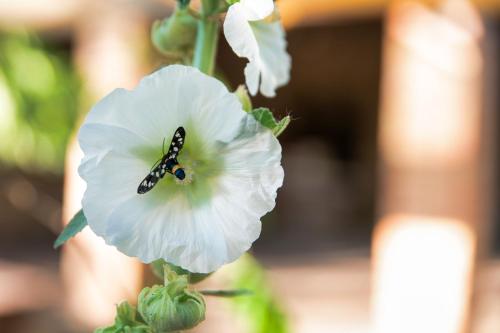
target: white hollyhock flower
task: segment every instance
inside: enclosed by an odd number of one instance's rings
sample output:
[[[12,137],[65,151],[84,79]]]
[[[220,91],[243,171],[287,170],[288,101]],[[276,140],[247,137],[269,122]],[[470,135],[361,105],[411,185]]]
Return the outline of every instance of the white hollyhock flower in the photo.
[[[191,67],[172,64],[144,78],[134,90],[116,89],[93,107],[80,130],[78,140],[85,155],[79,168],[80,175],[88,185],[82,201],[83,210],[91,229],[128,256],[135,256],[147,263],[160,258],[194,272],[207,273],[215,270],[222,265],[233,261],[246,251],[259,236],[261,229],[260,218],[274,208],[277,189],[282,185],[284,173],[281,164],[281,146],[270,130],[263,127],[244,111],[236,96],[228,91],[223,84]],[[187,176],[182,182],[168,173],[146,194],[137,194],[138,187],[162,153],[162,143],[165,138],[167,148],[176,129],[181,126],[185,129],[185,142],[177,158]]]
[[[251,94],[255,95],[259,89],[260,81],[260,92],[267,97],[273,97],[277,88],[288,83],[290,75],[291,59],[286,50],[286,44],[285,33],[280,21],[269,22],[264,19],[274,12],[274,2],[270,0],[240,0],[229,7],[224,23],[224,34],[233,51],[240,57],[246,57],[249,61],[245,69],[246,83]]]

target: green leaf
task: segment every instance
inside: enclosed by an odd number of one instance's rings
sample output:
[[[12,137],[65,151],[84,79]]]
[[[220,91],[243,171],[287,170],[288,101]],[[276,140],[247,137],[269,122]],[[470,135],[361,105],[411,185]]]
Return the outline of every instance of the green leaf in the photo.
[[[253,291],[252,297],[237,297],[229,299],[234,306],[235,315],[242,320],[249,327],[248,332],[253,333],[266,333],[270,332],[277,333],[285,333],[290,332],[288,315],[283,309],[281,301],[273,291],[268,279],[264,268],[257,261],[254,257],[247,253],[240,258],[236,263],[228,287],[236,289],[245,288]]]
[[[272,130],[276,127],[278,123],[277,122],[274,117],[271,111],[267,108],[256,108],[258,109],[254,109],[251,113],[257,121],[261,123],[261,125],[262,125]]]
[[[290,116],[287,116],[278,122],[274,117],[271,111],[267,108],[258,108],[251,111],[251,113],[258,122],[260,122],[263,126],[268,128],[272,130],[273,134],[277,137],[284,131],[289,124],[291,120]]]
[[[79,232],[87,225],[87,221],[82,209],[71,219],[71,220],[66,226],[54,243],[54,248],[58,248],[71,238],[75,236]]]
[[[251,295],[254,293],[250,290],[246,289],[238,289],[236,290],[204,290],[200,291],[200,293],[206,296],[229,297],[235,297],[242,296]]]

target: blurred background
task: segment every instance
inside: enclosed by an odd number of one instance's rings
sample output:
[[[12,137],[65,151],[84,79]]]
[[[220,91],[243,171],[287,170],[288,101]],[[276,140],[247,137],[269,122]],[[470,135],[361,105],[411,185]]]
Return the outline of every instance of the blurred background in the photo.
[[[293,62],[290,84],[278,91],[277,99],[254,98],[255,106],[269,106],[277,116],[291,115],[294,120],[282,137],[285,183],[279,194],[276,209],[264,218],[263,232],[249,256],[229,265],[204,282],[202,288],[239,287],[254,289],[256,295],[233,300],[209,299],[207,318],[194,332],[288,333],[323,332],[359,333],[380,332],[492,333],[500,331],[500,213],[498,202],[500,144],[498,135],[500,98],[499,81],[500,3],[496,0],[402,1],[278,0]],[[0,333],[81,333],[113,322],[114,305],[126,298],[133,300],[142,285],[156,282],[147,268],[107,247],[86,229],[59,252],[51,247],[62,226],[79,208],[84,186],[75,172],[81,156],[73,136],[90,105],[116,87],[133,88],[140,78],[166,62],[151,46],[148,33],[152,22],[170,14],[174,0],[17,0],[0,0]],[[216,65],[233,88],[243,82],[243,60],[235,57],[222,37]],[[315,173],[303,172],[313,166]]]

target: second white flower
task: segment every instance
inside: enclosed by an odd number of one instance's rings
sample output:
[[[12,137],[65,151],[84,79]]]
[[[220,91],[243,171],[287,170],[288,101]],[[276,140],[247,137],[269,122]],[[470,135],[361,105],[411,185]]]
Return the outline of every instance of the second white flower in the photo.
[[[270,0],[240,0],[229,7],[224,23],[224,34],[233,51],[240,57],[246,57],[249,61],[245,69],[246,83],[250,93],[254,96],[259,89],[264,96],[274,97],[276,89],[288,83],[290,77],[291,59],[286,50],[287,45],[284,30],[279,20],[269,22],[264,19],[274,12],[274,2]]]

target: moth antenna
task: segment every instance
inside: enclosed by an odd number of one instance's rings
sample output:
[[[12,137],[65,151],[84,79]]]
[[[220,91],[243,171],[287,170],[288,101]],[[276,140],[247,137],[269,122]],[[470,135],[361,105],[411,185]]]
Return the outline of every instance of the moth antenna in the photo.
[[[165,142],[165,137],[164,137],[162,145],[162,154],[165,155],[165,153],[164,149],[165,145],[164,146]]]
[[[162,157],[158,159],[151,168],[150,171],[150,172],[155,168],[156,168],[158,164],[162,159],[164,157]]]

